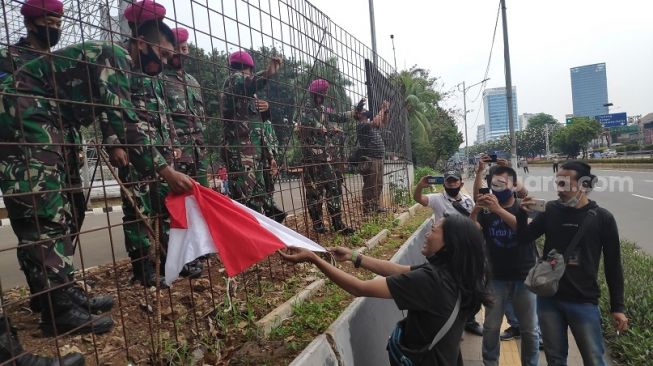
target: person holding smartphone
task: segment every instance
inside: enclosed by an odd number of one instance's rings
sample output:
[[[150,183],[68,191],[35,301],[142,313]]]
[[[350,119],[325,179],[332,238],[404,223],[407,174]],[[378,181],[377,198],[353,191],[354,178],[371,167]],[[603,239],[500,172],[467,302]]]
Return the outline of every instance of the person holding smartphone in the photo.
[[[464,184],[460,173],[454,170],[450,170],[445,173],[443,177],[438,177],[428,176],[422,177],[415,188],[413,199],[424,207],[431,207],[436,221],[444,217],[455,215],[460,215],[469,217],[474,207],[474,202],[471,196],[461,191]],[[483,332],[482,326],[475,320],[475,314],[470,314],[465,325],[465,330],[475,335],[482,336]],[[422,190],[430,185],[429,181],[436,182],[440,178],[443,180],[444,192],[438,192],[431,194],[423,195]]]
[[[486,307],[483,329],[483,340],[482,353],[484,365],[498,365],[500,353],[500,328],[507,304],[511,301],[520,326],[521,340],[521,365],[538,366],[539,354],[539,340],[536,307],[536,296],[525,287],[524,280],[535,263],[535,249],[533,241],[522,244],[517,240],[517,216],[520,211],[520,201],[516,199],[514,192],[517,184],[517,173],[509,166],[497,166],[492,169],[488,179],[491,193],[484,190],[476,197],[476,204],[470,216],[482,230],[485,238],[486,250],[492,274],[489,286],[493,294],[494,303]]]

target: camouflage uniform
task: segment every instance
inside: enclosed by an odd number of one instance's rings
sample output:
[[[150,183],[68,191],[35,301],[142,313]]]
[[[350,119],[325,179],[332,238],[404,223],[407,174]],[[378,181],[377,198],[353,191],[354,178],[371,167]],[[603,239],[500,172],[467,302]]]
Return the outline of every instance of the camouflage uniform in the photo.
[[[250,122],[251,136],[251,140],[255,147],[255,155],[259,161],[258,164],[263,168],[263,183],[265,190],[263,210],[266,215],[271,216],[277,213],[278,208],[275,206],[273,197],[274,191],[274,178],[271,171],[271,161],[276,159],[278,152],[278,141],[270,119],[265,119],[265,121]]]
[[[131,100],[137,114],[153,145],[160,155],[167,163],[171,163],[173,158],[172,141],[175,137],[168,114],[162,80],[156,77],[149,77],[135,67],[131,76]],[[164,203],[165,198],[170,190],[167,182],[157,176],[155,170],[142,171],[131,165],[119,169],[119,177],[130,191],[137,209],[147,218],[159,220],[159,241],[164,248],[167,244],[169,232],[170,218]],[[146,255],[150,246],[150,240],[145,224],[141,221],[134,208],[122,191],[123,227],[126,248],[132,259],[137,259]]]
[[[334,127],[334,123],[346,123],[350,118],[350,113],[329,113],[324,106],[316,106],[313,102],[309,102],[302,110],[299,118],[300,126],[300,139],[302,148],[303,177],[309,214],[315,227],[322,225],[322,197],[326,197],[328,211],[333,228],[337,230],[344,228],[341,217],[341,198],[342,194],[337,173],[333,165],[335,163],[333,155],[337,148],[334,142],[334,137],[343,134]]]
[[[261,160],[257,154],[257,143],[252,141],[251,131],[252,124],[261,123],[261,115],[255,105],[253,95],[267,84],[267,80],[263,76],[263,71],[251,76],[247,76],[237,70],[231,74],[224,84],[222,99],[222,116],[224,120],[224,129],[225,143],[224,160],[227,164],[229,187],[231,197],[255,210],[263,213],[267,195],[266,193],[263,172],[264,167]]]
[[[16,73],[1,85],[6,94],[0,95],[0,184],[12,227],[19,241],[17,255],[32,290],[41,290],[55,283],[68,283],[73,270],[71,230],[72,215],[70,197],[61,191],[69,186],[70,173],[66,168],[66,156],[63,144],[68,142],[71,131],[99,120],[105,145],[137,144],[138,148],[129,148],[129,160],[141,171],[154,171],[166,165],[165,159],[152,147],[153,142],[140,122],[129,99],[130,83],[128,72],[131,67],[131,60],[126,50],[109,42],[86,42],[57,50],[48,57],[41,57],[26,64]],[[67,102],[57,102],[47,99],[57,97]]]
[[[65,158],[68,177],[68,187],[75,187],[79,189],[66,191],[68,198],[72,205],[73,219],[71,229],[71,233],[79,233],[85,216],[86,206],[86,201],[82,189],[82,185],[80,172],[81,164],[77,156],[82,153],[81,144],[81,135],[75,128],[71,128],[67,137],[67,142],[71,142],[71,146],[64,147],[65,151]],[[4,81],[7,77],[12,76],[22,65],[43,55],[43,52],[36,51],[25,37],[21,37],[19,41],[13,45],[0,50],[0,81]],[[74,243],[75,234],[71,239]]]
[[[204,141],[204,126],[205,116],[204,103],[202,98],[200,85],[194,77],[183,71],[178,71],[171,69],[166,69],[164,77],[165,83],[165,92],[169,109],[171,113],[171,117],[177,138],[175,145],[180,147],[182,151],[181,157],[175,161],[175,169],[195,179],[202,185],[208,187],[208,183]]]

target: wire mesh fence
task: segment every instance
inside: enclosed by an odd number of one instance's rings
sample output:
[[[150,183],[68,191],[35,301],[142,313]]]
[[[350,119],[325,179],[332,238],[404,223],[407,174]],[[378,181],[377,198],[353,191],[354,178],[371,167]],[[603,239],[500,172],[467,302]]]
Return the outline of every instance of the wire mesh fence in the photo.
[[[0,187],[2,194],[0,237],[0,285],[3,317],[0,326],[0,362],[25,361],[29,353],[73,359],[80,352],[89,364],[228,364],[244,343],[257,337],[255,322],[307,284],[306,276],[273,254],[229,279],[220,254],[203,256],[184,267],[180,279],[168,286],[163,282],[171,218],[164,201],[168,193],[188,191],[188,177],[259,212],[324,245],[339,243],[352,246],[360,241],[356,229],[398,211],[407,203],[411,152],[406,110],[397,74],[382,58],[373,59],[371,50],[307,1],[244,1],[174,0],[153,2],[65,0],[60,12],[56,0],[2,1],[0,49]]]

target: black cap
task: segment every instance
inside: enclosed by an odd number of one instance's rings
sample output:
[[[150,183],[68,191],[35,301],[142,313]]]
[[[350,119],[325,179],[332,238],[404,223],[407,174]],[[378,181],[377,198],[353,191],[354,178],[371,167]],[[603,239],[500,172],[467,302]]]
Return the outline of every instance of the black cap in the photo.
[[[448,171],[444,174],[444,176],[445,180],[450,178],[454,178],[457,180],[462,180],[461,174],[458,171],[452,170]]]

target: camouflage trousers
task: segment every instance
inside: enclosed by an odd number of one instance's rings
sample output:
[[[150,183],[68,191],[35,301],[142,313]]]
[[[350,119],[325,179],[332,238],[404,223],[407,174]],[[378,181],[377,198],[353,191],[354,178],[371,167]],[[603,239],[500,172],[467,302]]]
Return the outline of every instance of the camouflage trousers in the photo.
[[[227,164],[229,188],[230,197],[249,207],[258,212],[265,213],[266,207],[273,205],[272,196],[267,191],[263,172],[265,166],[262,160],[258,159],[251,155],[240,154],[238,150],[230,149],[227,155]]]
[[[144,177],[137,173],[133,166],[129,166],[119,169],[119,177],[131,194],[136,207],[130,203],[124,191],[121,190],[123,217],[123,227],[125,246],[131,257],[135,252],[139,256],[148,252],[151,242],[147,226],[139,216],[136,209],[148,220],[148,224],[154,229],[154,220],[158,220],[159,240],[164,250],[167,246],[170,226],[170,216],[164,203],[165,198],[169,191],[169,187],[167,183],[155,177]]]
[[[306,200],[310,217],[314,225],[323,222],[322,198],[326,198],[327,210],[331,218],[332,227],[341,225],[341,200],[342,192],[338,177],[333,167],[330,163],[325,162],[321,164],[308,163],[312,165],[304,166],[303,175],[303,179],[305,190]]]
[[[184,173],[200,183],[203,186],[208,187],[207,166],[205,152],[205,148],[201,145],[196,143],[196,139],[189,135],[178,136],[179,141],[177,142],[181,145],[182,157],[177,161],[175,161],[175,170]]]
[[[74,189],[71,177],[79,176],[79,172],[68,173],[72,168],[78,166],[76,160],[67,165],[60,148],[46,147],[26,146],[5,146],[0,149],[0,186],[12,228],[18,239],[17,255],[20,266],[24,273],[32,293],[38,292],[57,284],[67,283],[72,279],[74,250],[73,241],[79,231],[84,215],[84,200],[80,188]]]

